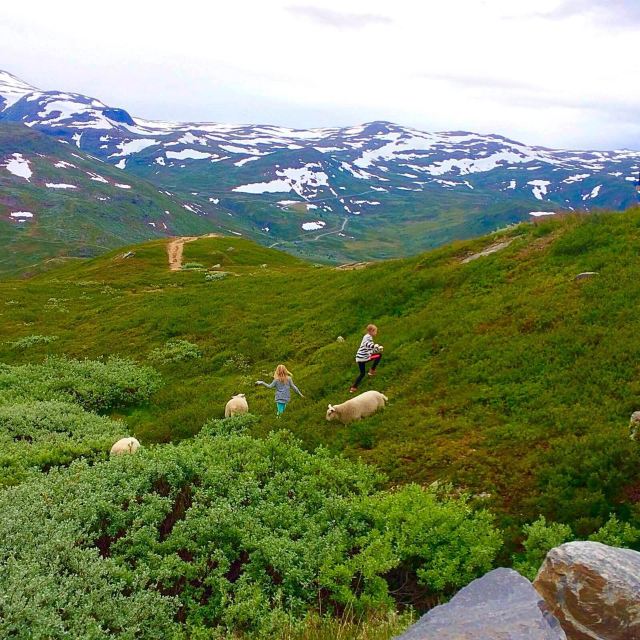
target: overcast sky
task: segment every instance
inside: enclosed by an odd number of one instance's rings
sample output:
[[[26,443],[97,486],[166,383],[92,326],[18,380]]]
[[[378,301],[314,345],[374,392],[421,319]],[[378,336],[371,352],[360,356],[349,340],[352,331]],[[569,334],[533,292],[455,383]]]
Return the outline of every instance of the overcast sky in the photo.
[[[297,127],[343,126],[374,120],[387,120],[429,131],[460,130],[502,134],[527,143],[569,148],[640,148],[640,0],[248,0],[218,1],[110,0],[106,2],[24,0],[0,7],[0,67],[42,89],[81,92],[149,119],[193,120],[240,123],[267,123]]]

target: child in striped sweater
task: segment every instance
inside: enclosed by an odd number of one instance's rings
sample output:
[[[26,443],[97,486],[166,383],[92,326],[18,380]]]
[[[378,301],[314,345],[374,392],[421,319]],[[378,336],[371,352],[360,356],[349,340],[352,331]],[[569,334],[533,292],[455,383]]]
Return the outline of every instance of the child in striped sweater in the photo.
[[[365,366],[367,362],[373,362],[368,374],[373,377],[376,373],[376,370],[382,356],[381,352],[383,347],[376,345],[373,338],[377,335],[378,331],[377,326],[373,324],[369,324],[365,334],[362,339],[360,346],[356,354],[355,360],[359,368],[359,376],[350,388],[350,393],[357,391],[358,386],[364,377],[366,372]]]

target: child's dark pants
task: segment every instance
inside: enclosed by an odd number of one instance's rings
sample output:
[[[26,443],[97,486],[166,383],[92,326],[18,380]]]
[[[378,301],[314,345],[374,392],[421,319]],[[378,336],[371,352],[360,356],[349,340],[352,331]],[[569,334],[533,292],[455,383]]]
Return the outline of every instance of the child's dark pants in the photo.
[[[359,369],[360,373],[358,377],[352,386],[356,389],[364,377],[366,373],[366,369],[365,368],[366,362],[358,362]],[[382,354],[373,354],[367,362],[372,362],[371,370],[375,370],[381,360]]]

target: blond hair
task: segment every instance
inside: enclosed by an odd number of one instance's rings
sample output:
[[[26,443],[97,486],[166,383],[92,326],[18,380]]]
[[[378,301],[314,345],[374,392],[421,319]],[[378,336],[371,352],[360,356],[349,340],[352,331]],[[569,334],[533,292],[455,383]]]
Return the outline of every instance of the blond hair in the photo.
[[[285,365],[279,364],[276,368],[273,377],[278,380],[282,383],[285,383],[292,375],[287,369]]]
[[[366,329],[369,334],[370,332],[375,330],[377,333],[377,326],[373,324],[369,324]]]

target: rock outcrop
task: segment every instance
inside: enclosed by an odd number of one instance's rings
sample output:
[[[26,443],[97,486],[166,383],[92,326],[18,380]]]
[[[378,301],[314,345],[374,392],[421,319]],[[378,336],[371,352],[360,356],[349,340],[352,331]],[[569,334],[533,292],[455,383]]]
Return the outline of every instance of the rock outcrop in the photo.
[[[492,571],[471,583],[455,595],[450,602],[432,609],[405,633],[395,640],[565,640],[566,636],[555,617],[549,612],[547,606],[528,580],[512,569],[499,568]]]
[[[640,640],[640,553],[631,550],[612,547],[596,542],[570,542],[553,549],[548,554],[534,582],[534,586],[544,598],[553,614],[560,620],[569,640]]]

